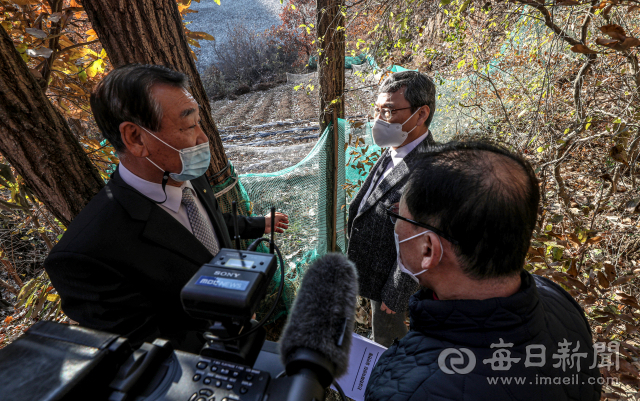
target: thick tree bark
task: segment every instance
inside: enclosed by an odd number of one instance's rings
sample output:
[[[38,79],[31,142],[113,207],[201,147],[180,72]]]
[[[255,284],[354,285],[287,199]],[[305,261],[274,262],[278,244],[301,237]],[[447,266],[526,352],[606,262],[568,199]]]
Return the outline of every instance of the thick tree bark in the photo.
[[[112,64],[118,66],[133,63],[166,65],[189,75],[192,94],[201,108],[201,127],[209,139],[212,157],[211,164],[206,174],[210,177],[223,169],[227,165],[227,160],[218,131],[212,117],[210,105],[190,51],[176,0],[83,0],[82,4]],[[218,183],[229,176],[229,171],[214,177],[212,184]]]
[[[62,224],[67,225],[105,184],[99,174],[72,133],[66,121],[50,102],[20,56],[4,28],[0,26],[0,151],[39,199]]]

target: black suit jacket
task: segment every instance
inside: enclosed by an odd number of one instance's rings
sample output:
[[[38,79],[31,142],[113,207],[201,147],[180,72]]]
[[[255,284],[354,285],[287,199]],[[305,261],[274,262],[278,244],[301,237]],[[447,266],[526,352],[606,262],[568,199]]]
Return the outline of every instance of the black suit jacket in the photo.
[[[402,312],[407,310],[409,297],[420,288],[408,275],[400,272],[395,261],[397,257],[393,233],[394,227],[386,213],[387,207],[399,201],[417,155],[435,143],[430,132],[428,136],[401,161],[377,186],[365,201],[363,208],[359,211],[360,205],[371,184],[372,179],[380,165],[381,157],[371,170],[367,178],[349,207],[349,217],[347,227],[349,235],[348,258],[354,262],[359,274],[359,295],[379,302],[383,302],[394,312]]]
[[[116,171],[107,185],[101,190],[72,222],[58,244],[54,247],[45,261],[45,268],[62,301],[62,309],[70,318],[87,327],[127,336],[134,345],[159,337],[168,338],[179,348],[189,333],[206,329],[207,321],[190,318],[183,310],[180,299],[181,288],[203,264],[210,261],[213,256],[199,240],[173,217],[153,202],[125,183]],[[233,215],[222,215],[209,183],[204,176],[191,182],[201,202],[207,210],[221,247],[233,247],[229,233],[233,224]],[[264,217],[249,218],[240,216],[237,220],[241,237],[247,239],[263,236],[265,226]]]

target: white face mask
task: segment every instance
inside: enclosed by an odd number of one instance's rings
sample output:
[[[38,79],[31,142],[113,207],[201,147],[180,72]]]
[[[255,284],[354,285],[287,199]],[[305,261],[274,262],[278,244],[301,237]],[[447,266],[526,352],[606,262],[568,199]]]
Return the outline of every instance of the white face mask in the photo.
[[[410,133],[417,128],[417,125],[408,132],[402,131],[402,126],[410,120],[420,109],[419,107],[404,123],[392,123],[379,119],[374,120],[374,123],[372,127],[372,134],[375,144],[381,147],[397,147],[403,144]]]
[[[427,233],[432,232],[428,230],[421,233],[408,238],[401,241],[399,241],[397,233],[396,234],[394,230],[394,238],[396,247],[397,255],[397,262],[398,266],[402,272],[407,274],[411,276],[414,281],[418,283],[419,281],[417,276],[427,271],[429,269],[424,269],[420,272],[414,273],[408,270],[404,265],[401,257],[399,244],[413,239],[423,235]],[[443,255],[443,248],[441,240],[440,242],[441,252],[440,259],[438,263],[440,263]]]
[[[141,128],[162,143],[179,153],[182,165],[182,171],[179,173],[171,173],[169,174],[172,179],[178,182],[182,182],[195,179],[203,175],[207,170],[209,166],[211,157],[210,152],[209,143],[207,142],[187,148],[181,149],[177,149],[165,142],[143,127]],[[164,170],[147,157],[146,159],[159,169],[164,172]]]

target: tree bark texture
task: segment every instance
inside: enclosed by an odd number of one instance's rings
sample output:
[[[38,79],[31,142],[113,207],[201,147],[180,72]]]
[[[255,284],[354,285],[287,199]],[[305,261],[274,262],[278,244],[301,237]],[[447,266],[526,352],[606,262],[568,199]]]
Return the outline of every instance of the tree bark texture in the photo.
[[[227,160],[218,131],[211,114],[211,107],[190,51],[176,0],[83,0],[82,4],[112,64],[116,67],[132,63],[164,65],[175,69],[188,75],[191,87],[191,93],[201,108],[201,126],[209,140],[212,158],[207,175],[211,177],[227,165]],[[228,170],[212,179],[212,185],[222,181],[230,175]]]
[[[4,28],[0,26],[0,151],[39,199],[62,224],[67,225],[104,185],[100,175],[72,133],[65,119],[50,102],[20,56]]]
[[[332,121],[334,107],[338,118],[344,118],[344,103],[343,98],[345,83],[344,73],[345,61],[345,32],[344,17],[342,13],[344,5],[344,0],[317,0],[317,33],[319,40],[318,74],[320,90],[320,133],[323,133],[327,125]]]
[[[344,12],[344,0],[317,0],[317,33],[319,46],[318,69],[320,92],[320,114],[319,118],[320,134],[324,133],[326,127],[333,122],[332,129],[327,138],[326,152],[325,179],[321,188],[321,192],[326,200],[326,230],[321,230],[324,234],[328,252],[335,252],[337,248],[336,240],[337,220],[337,213],[338,157],[338,152],[344,152],[342,143],[338,143],[337,118],[344,118],[344,94],[345,78],[344,74],[345,52],[345,28],[343,10]]]

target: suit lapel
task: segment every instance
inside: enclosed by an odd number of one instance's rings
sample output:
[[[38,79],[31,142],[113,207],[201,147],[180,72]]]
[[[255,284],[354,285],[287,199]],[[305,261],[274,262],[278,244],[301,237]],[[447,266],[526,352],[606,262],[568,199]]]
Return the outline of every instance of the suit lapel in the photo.
[[[381,161],[385,153],[390,151],[386,150],[378,159],[376,163],[369,172],[364,182],[360,188],[356,196],[350,205],[348,225],[347,226],[350,233],[352,223],[355,218],[358,214],[359,206],[361,203],[362,199],[367,192],[370,186],[377,170],[381,167]]]
[[[377,186],[371,193],[365,202],[360,214],[364,213],[374,205],[391,189],[408,174],[409,170],[404,159],[399,164],[393,167],[388,175],[380,180],[380,182]]]
[[[167,249],[179,254],[199,265],[204,260],[209,260],[214,257],[201,242],[179,222],[160,207],[157,207],[152,210],[142,235],[147,239],[156,243],[165,249]]]
[[[107,195],[114,197],[129,214],[131,218],[145,222],[145,227],[142,234],[143,237],[157,244],[164,249],[170,250],[199,265],[204,260],[208,260],[212,258],[211,254],[201,242],[188,230],[174,218],[152,201],[124,182],[116,169],[107,186]]]
[[[433,145],[433,141],[430,131],[428,136],[415,148],[407,154],[399,164],[393,167],[388,175],[380,180],[380,182],[366,200],[360,214],[364,213],[374,205],[388,192],[408,175],[410,171],[410,166],[413,159],[418,155],[429,147]],[[375,165],[380,168],[379,163]]]

